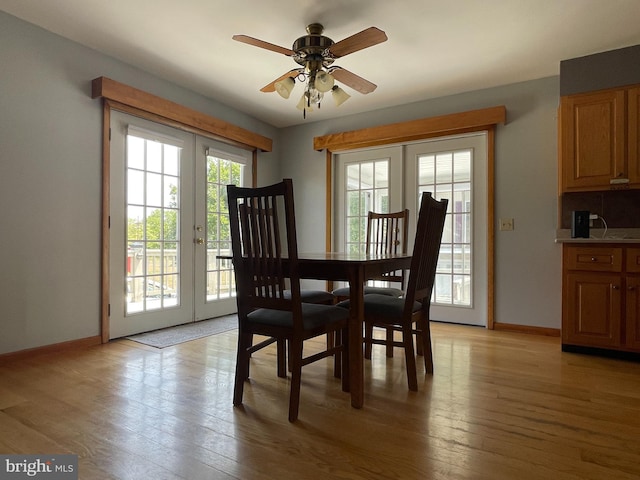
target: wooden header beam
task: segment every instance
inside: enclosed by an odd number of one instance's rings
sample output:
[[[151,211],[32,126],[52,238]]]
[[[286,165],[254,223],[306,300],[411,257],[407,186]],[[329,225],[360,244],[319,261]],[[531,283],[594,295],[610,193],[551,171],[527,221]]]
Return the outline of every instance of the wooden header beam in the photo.
[[[252,132],[237,126],[162,98],[115,81],[106,77],[98,77],[92,81],[92,98],[100,97],[130,106],[194,128],[223,141],[227,140],[253,150],[259,150],[267,152],[272,151],[272,139]]]
[[[428,138],[484,130],[498,124],[504,124],[506,120],[506,106],[497,106],[489,108],[392,124],[314,137],[314,149],[318,151],[326,149],[332,152],[383,145],[408,142]]]

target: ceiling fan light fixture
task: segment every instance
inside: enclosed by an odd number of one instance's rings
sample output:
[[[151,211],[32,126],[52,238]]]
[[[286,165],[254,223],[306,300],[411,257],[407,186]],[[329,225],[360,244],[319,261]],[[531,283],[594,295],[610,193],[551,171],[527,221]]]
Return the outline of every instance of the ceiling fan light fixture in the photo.
[[[323,35],[324,28],[319,22],[307,25],[307,34],[297,39],[291,49],[282,47],[247,35],[233,35],[232,40],[269,50],[292,58],[300,67],[286,73],[259,90],[263,92],[277,91],[281,97],[288,99],[294,87],[296,80],[304,85],[304,92],[296,107],[303,112],[303,117],[306,118],[306,112],[313,109],[313,103],[319,110],[325,93],[331,91],[336,107],[351,97],[335,84],[335,80],[363,94],[373,93],[377,86],[365,79],[341,67],[333,65],[334,60],[386,41],[387,37],[383,31],[375,27],[370,27],[337,42]]]
[[[324,93],[329,91],[333,88],[334,84],[334,77],[326,71],[321,70],[316,73],[315,79],[315,88],[320,92]]]
[[[311,108],[308,104],[308,98],[304,91],[296,107],[299,111],[311,110]]]
[[[350,98],[350,95],[348,94],[342,89],[338,86],[336,85],[332,87],[332,97],[336,106],[339,106]]]
[[[288,77],[276,82],[275,82],[274,86],[277,93],[284,99],[288,99],[295,85],[295,81],[292,77]]]

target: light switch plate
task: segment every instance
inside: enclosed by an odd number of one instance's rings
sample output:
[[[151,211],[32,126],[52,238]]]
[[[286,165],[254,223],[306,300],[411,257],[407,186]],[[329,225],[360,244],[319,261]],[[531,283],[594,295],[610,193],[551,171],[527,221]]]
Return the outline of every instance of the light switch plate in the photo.
[[[506,218],[504,219],[500,219],[499,222],[499,229],[502,231],[510,231],[514,230],[514,219],[512,218]]]

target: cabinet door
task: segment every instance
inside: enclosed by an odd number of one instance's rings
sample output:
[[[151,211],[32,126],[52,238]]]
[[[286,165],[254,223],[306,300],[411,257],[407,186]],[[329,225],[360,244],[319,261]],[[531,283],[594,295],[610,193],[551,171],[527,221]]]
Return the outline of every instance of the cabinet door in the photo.
[[[577,272],[567,274],[564,292],[565,296],[563,304],[563,326],[562,331],[563,343],[604,348],[620,346],[621,298],[621,287],[622,279],[621,275],[598,273],[587,273]]]
[[[625,90],[611,90],[609,91],[561,97],[561,170],[563,191],[582,191],[610,189],[612,179],[626,178],[625,153],[625,96]]]
[[[630,184],[636,187],[640,187],[640,87],[628,89],[628,116],[627,120],[628,128],[628,172]]]
[[[640,275],[633,275],[629,274],[626,278],[626,346],[640,351]]]

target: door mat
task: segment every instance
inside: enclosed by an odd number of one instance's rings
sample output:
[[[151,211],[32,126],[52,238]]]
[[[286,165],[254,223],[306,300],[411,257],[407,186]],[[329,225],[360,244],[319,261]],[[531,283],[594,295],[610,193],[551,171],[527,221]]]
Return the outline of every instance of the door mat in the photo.
[[[238,319],[236,314],[225,316],[191,323],[148,332],[126,337],[128,339],[140,343],[158,348],[164,348],[197,339],[235,329],[238,327]]]

